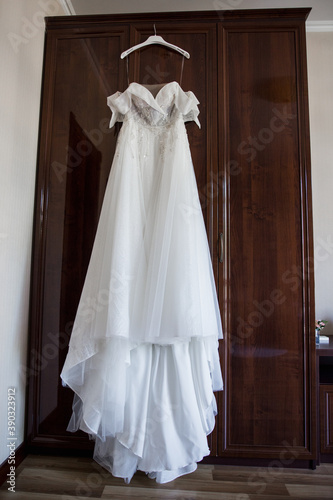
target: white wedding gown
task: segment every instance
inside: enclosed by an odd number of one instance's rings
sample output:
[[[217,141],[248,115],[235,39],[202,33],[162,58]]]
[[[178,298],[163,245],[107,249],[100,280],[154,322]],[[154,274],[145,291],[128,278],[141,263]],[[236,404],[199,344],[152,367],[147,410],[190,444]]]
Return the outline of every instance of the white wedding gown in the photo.
[[[61,375],[63,382],[75,392],[72,417],[68,427],[69,431],[84,430],[95,440],[94,459],[113,474],[129,482],[137,469],[144,471],[158,482],[163,483],[195,470],[198,462],[209,453],[206,436],[215,428],[216,402],[213,392],[223,388],[218,352],[218,340],[223,336],[209,249],[184,122],[194,120],[198,125],[198,101],[192,92],[184,92],[176,81],[160,86],[156,96],[145,86],[132,82],[124,93],[118,92],[108,98],[108,104],[112,111],[111,128],[116,121],[123,122],[106,191],[91,258],[70,341],[69,350]],[[158,86],[151,86],[153,92]]]

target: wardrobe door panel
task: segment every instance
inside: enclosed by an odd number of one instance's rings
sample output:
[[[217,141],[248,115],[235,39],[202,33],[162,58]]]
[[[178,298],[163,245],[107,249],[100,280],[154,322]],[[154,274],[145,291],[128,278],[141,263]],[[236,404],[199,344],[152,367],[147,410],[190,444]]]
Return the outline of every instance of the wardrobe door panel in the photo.
[[[311,230],[307,212],[311,205],[305,189],[309,182],[308,152],[304,145],[307,134],[306,117],[303,112],[304,88],[306,75],[299,43],[301,28],[279,26],[267,29],[264,24],[254,27],[250,25],[237,28],[227,25],[223,33],[224,55],[225,126],[228,146],[224,153],[225,164],[226,195],[224,217],[226,234],[225,287],[225,318],[227,346],[225,361],[226,366],[225,415],[225,441],[221,445],[226,455],[272,457],[292,447],[296,458],[314,457],[309,426],[304,425],[311,420],[310,392],[312,380],[309,373],[310,353],[314,337],[311,333],[309,288],[313,278],[309,267],[308,240]]]
[[[211,183],[218,170],[217,151],[217,110],[216,106],[217,84],[217,62],[216,58],[217,44],[217,28],[215,23],[183,21],[176,24],[161,21],[155,24],[157,34],[162,34],[168,42],[180,47],[190,53],[190,60],[185,58],[179,53],[160,45],[153,45],[133,53],[130,57],[130,79],[148,84],[176,81],[181,83],[183,91],[192,91],[199,101],[199,119],[201,126],[200,130],[194,122],[188,122],[186,126],[197,182],[200,199],[205,221],[214,264],[216,263],[217,197],[211,196]],[[131,26],[131,45],[143,42],[152,34],[152,23],[143,23],[139,25]],[[184,207],[190,217],[196,207]]]
[[[106,96],[127,87],[126,61],[120,59],[120,54],[130,46],[147,38],[151,33],[153,23],[142,22],[124,26],[121,18],[108,19],[102,18],[97,24],[93,17],[84,21],[79,19],[53,18],[49,20],[45,62],[38,183],[37,190],[36,236],[33,278],[31,331],[32,335],[30,363],[32,368],[39,363],[34,375],[30,378],[28,427],[29,443],[36,447],[53,445],[73,448],[92,447],[83,433],[67,433],[66,429],[71,413],[73,391],[60,385],[60,373],[66,356],[68,343],[90,256],[119,128],[109,130],[110,111],[106,104]],[[192,90],[199,100],[201,130],[194,122],[186,125],[215,271],[217,267],[215,237],[217,229],[217,196],[210,196],[210,180],[217,171],[217,112],[215,100],[217,92],[216,23],[192,23],[182,20],[176,27],[167,22],[156,24],[157,32],[163,34],[170,42],[185,48],[193,57],[184,64],[182,86],[184,90]],[[130,55],[128,60],[129,80],[144,83],[161,83],[180,80],[183,56],[176,52],[156,45]],[[183,207],[189,219],[198,206]],[[210,443],[212,451],[216,454],[216,433]],[[98,303],[92,303],[90,308],[98,307]]]
[[[36,207],[38,211],[35,228],[35,250],[32,282],[31,353],[29,373],[30,395],[28,419],[28,436],[31,443],[43,445],[52,442],[67,444],[69,434],[66,429],[71,412],[73,392],[61,386],[60,373],[66,356],[68,342],[89,261],[116,140],[116,132],[108,128],[111,114],[106,102],[107,96],[123,86],[119,55],[128,43],[127,29],[109,29],[108,34],[93,35],[78,33],[51,32],[47,37],[40,137],[39,170]],[[77,446],[85,446],[89,439],[82,433],[78,433],[73,439],[78,441]]]

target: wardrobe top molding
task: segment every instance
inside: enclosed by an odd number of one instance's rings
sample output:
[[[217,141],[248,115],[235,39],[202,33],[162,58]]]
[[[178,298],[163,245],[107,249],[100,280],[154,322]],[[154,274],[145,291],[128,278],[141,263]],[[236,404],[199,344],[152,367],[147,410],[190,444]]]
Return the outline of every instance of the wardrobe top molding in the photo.
[[[109,24],[124,24],[140,22],[155,23],[158,27],[158,23],[185,21],[196,21],[201,20],[207,22],[212,22],[223,21],[223,23],[257,20],[268,21],[305,21],[310,13],[311,8],[283,8],[279,9],[263,9],[241,10],[219,10],[197,11],[161,12],[122,14],[87,15],[45,17],[46,31],[68,28],[83,27],[99,28]]]

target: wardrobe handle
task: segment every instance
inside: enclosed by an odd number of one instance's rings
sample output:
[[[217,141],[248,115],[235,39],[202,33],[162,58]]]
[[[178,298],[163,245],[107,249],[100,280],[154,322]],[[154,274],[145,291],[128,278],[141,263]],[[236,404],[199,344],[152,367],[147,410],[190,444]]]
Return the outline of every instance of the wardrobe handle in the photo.
[[[219,259],[220,263],[222,263],[224,258],[224,246],[223,237],[223,233],[220,233],[220,255]]]

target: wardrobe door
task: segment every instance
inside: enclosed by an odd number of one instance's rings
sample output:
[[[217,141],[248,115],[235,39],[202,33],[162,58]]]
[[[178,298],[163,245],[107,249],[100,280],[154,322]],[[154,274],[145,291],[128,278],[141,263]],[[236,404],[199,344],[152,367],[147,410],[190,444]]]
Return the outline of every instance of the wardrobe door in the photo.
[[[161,20],[155,23],[157,34],[161,33],[169,42],[182,48],[190,53],[189,61],[178,53],[160,45],[154,45],[134,53],[130,57],[130,81],[137,81],[148,84],[175,81],[179,82],[184,91],[192,91],[199,101],[199,119],[201,126],[200,130],[194,122],[188,122],[186,126],[202,209],[204,217],[214,265],[217,275],[217,255],[216,242],[217,220],[217,196],[211,196],[210,191],[212,180],[218,173],[217,142],[217,109],[216,105],[217,87],[217,36],[215,23],[208,23],[203,21],[179,20],[176,24]],[[142,42],[152,34],[152,23],[131,24],[131,46]],[[189,218],[191,211],[188,206]]]
[[[200,130],[194,122],[188,122],[186,126],[201,206],[205,222],[216,282],[218,285],[218,250],[217,245],[218,219],[218,190],[214,188],[214,179],[217,179],[218,169],[217,112],[216,100],[217,96],[217,23],[208,23],[203,20],[198,22],[180,20],[175,24],[161,20],[155,23],[157,33],[162,33],[168,42],[183,48],[191,54],[190,60],[184,60],[180,54],[158,45],[137,52],[130,57],[130,81],[137,81],[148,84],[175,81],[181,82],[181,86],[184,91],[192,91],[199,101],[199,119],[201,126]],[[146,40],[151,35],[152,23],[134,23],[131,27],[131,46]],[[217,443],[222,429],[216,424],[215,429],[208,439],[212,457],[217,454]],[[184,210],[190,224],[194,207],[188,206]]]
[[[224,259],[221,285],[226,344],[225,355],[226,385],[223,397],[225,405],[224,421],[220,423],[224,430],[224,439],[219,442],[219,455],[228,457],[279,458],[282,466],[295,460],[315,458],[314,395],[313,275],[309,149],[304,20],[304,13],[292,19],[279,17],[255,21],[244,19],[243,24],[226,20],[220,30],[223,66],[220,73],[221,161],[223,165],[225,203],[221,215],[221,231],[224,235]]]
[[[71,409],[73,394],[71,390],[61,386],[60,374],[67,351],[67,347],[91,252],[105,188],[109,173],[116,140],[115,130],[109,131],[110,111],[106,104],[106,97],[124,85],[124,73],[120,64],[119,54],[128,46],[128,31],[126,27],[118,28],[109,26],[106,33],[93,34],[81,29],[65,29],[52,19],[47,24],[38,166],[31,297],[30,352],[30,365],[28,369],[29,394],[28,409],[28,443],[34,446],[51,446],[92,447],[85,434],[79,432],[74,436],[66,431]],[[53,29],[52,22],[57,23],[57,29]]]
[[[107,180],[112,162],[119,125],[113,130],[108,129],[111,113],[106,104],[107,96],[127,87],[126,61],[120,59],[120,54],[130,46],[140,42],[152,34],[153,25],[169,41],[184,48],[196,57],[184,62],[182,84],[183,90],[192,90],[199,100],[201,130],[194,122],[186,125],[214,266],[217,272],[216,232],[217,228],[217,197],[209,197],[209,182],[218,169],[217,152],[217,111],[215,98],[217,93],[217,38],[216,23],[189,22],[183,14],[176,26],[171,24],[172,14],[163,16],[147,15],[147,19],[138,21],[136,16],[103,16],[87,18],[49,18],[47,28],[39,158],[33,267],[30,365],[29,374],[28,433],[30,448],[45,447],[92,448],[84,432],[68,433],[66,428],[71,415],[72,391],[61,386],[60,373],[66,357],[68,343],[89,261]],[[156,45],[131,54],[128,60],[129,80],[147,84],[180,81],[183,57],[178,53]],[[216,454],[216,433],[211,441],[212,452]],[[190,218],[192,207],[184,207]],[[91,303],[91,309],[98,308],[98,303]]]

